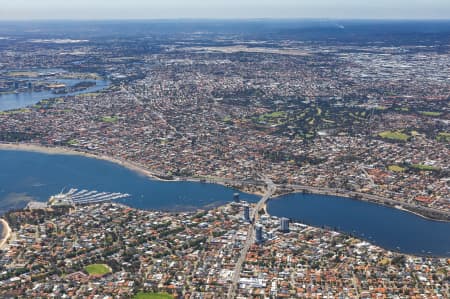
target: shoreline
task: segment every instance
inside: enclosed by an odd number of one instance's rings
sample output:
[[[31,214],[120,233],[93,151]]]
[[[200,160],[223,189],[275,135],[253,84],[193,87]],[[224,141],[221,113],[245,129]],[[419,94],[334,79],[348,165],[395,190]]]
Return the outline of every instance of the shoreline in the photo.
[[[392,208],[394,208],[408,213],[411,213],[419,217],[429,220],[443,222],[450,222],[450,221],[442,219],[437,219],[431,218],[414,211],[409,210],[400,205],[397,205]],[[392,207],[392,206],[385,205],[388,207]]]
[[[81,156],[109,162],[119,165],[154,180],[165,182],[200,182],[211,183],[229,187],[238,188],[232,183],[237,181],[215,178],[193,178],[195,177],[180,178],[174,177],[170,179],[165,179],[163,174],[159,174],[150,170],[139,164],[100,154],[98,155],[64,147],[53,147],[36,144],[16,143],[4,143],[0,142],[0,150],[13,150],[33,152],[48,154]],[[308,186],[293,185],[284,187],[292,188],[292,190],[278,194],[268,200],[277,199],[282,196],[292,194],[301,193],[306,190],[306,194],[328,195],[347,198],[355,200],[367,202],[400,210],[428,220],[444,222],[450,222],[448,214],[442,210],[442,214],[447,214],[447,219],[430,217],[419,212],[408,209],[404,203],[374,195],[336,189],[322,188]],[[244,191],[241,188],[240,191],[259,196],[263,196],[261,192]],[[267,210],[267,206],[264,209],[268,215]]]
[[[148,169],[144,166],[137,163],[132,162],[101,154],[94,154],[65,147],[53,147],[36,144],[27,143],[8,143],[0,142],[0,150],[11,150],[33,152],[54,155],[68,155],[79,156],[110,162],[119,165],[137,173],[145,176],[153,180],[165,182],[192,182],[218,184],[227,187],[233,187],[231,180],[216,178],[189,177],[183,178],[174,177],[170,178],[164,178],[165,175],[161,173],[157,173]],[[262,196],[263,192],[245,192],[253,195]]]
[[[398,202],[391,204],[389,204],[365,197],[364,194],[357,194],[361,196],[359,199],[354,196],[349,195],[345,192],[332,192],[315,188],[314,192],[304,192],[296,190],[292,192],[285,192],[278,194],[274,197],[273,197],[268,200],[276,200],[281,199],[282,195],[283,196],[298,194],[308,194],[317,195],[332,196],[350,199],[369,203],[390,208],[399,210],[404,212],[409,213],[421,218],[432,221],[449,223],[449,220],[438,218],[429,217],[418,212],[410,210],[403,206],[405,203]],[[267,215],[269,215],[267,208],[267,203],[265,209]],[[365,196],[371,196],[370,194]]]
[[[156,174],[144,168],[144,167],[131,162],[118,159],[110,156],[102,155],[97,155],[89,153],[83,151],[79,151],[63,147],[49,147],[41,145],[36,144],[10,143],[0,143],[0,150],[12,150],[32,152],[48,154],[53,155],[68,155],[81,156],[94,159],[106,161],[119,165],[155,180],[164,181],[178,181],[176,180],[165,180],[161,178]]]
[[[0,241],[0,250],[2,250],[6,245],[8,240],[10,239],[12,231],[10,227],[8,222],[5,219],[1,218],[0,217],[0,221],[2,225],[2,231]]]

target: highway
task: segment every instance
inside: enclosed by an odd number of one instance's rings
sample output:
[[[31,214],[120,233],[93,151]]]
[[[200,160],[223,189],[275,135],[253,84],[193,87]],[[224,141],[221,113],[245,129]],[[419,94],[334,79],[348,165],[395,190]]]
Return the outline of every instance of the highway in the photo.
[[[236,293],[238,286],[240,275],[241,270],[247,254],[250,247],[253,244],[255,235],[255,226],[258,221],[259,217],[259,212],[264,206],[270,198],[275,191],[276,187],[272,180],[264,175],[263,179],[266,185],[266,191],[264,195],[260,200],[255,207],[251,212],[251,219],[252,221],[248,228],[247,237],[246,241],[244,245],[241,250],[239,258],[236,264],[234,272],[232,277],[232,281],[227,295],[227,298],[231,299],[235,298]]]

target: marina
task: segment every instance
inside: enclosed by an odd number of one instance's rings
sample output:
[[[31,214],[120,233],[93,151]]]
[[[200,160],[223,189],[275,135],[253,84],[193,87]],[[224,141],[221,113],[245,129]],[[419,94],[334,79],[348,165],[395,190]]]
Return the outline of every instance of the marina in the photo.
[[[32,201],[27,204],[27,209],[40,209],[48,207],[66,206],[73,207],[81,205],[91,204],[95,204],[114,201],[115,200],[126,198],[130,196],[130,194],[124,193],[114,192],[114,193],[94,191],[82,190],[72,188],[66,193],[59,193],[50,197],[47,203],[37,202]]]
[[[78,191],[78,189],[73,189],[72,187],[66,195],[70,196],[72,201],[76,205],[83,204],[98,203],[120,199],[129,197],[131,195],[127,193],[119,193],[117,192],[113,193],[93,191],[84,190]]]
[[[25,207],[29,201],[46,202],[52,195],[70,192],[74,201],[82,203],[87,199],[91,201],[107,199],[136,208],[150,210],[177,211],[189,211],[201,208],[212,208],[233,200],[233,194],[238,190],[220,185],[206,183],[183,181],[166,181],[152,180],[142,174],[111,162],[74,155],[52,155],[33,152],[6,150],[0,150],[0,162],[2,166],[0,173],[0,211],[4,212],[10,209]],[[255,195],[241,192],[241,199],[251,202],[256,202],[259,197]],[[129,195],[123,198],[121,194]],[[69,190],[64,192],[60,190]]]

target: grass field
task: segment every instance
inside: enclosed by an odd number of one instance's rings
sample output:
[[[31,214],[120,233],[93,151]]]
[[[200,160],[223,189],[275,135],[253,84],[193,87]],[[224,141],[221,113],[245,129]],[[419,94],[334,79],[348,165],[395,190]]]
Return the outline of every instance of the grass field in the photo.
[[[401,167],[397,165],[392,165],[388,166],[388,168],[390,171],[397,172],[401,172],[405,171],[405,168]]]
[[[78,145],[78,141],[76,139],[72,139],[67,142],[68,145],[72,145],[73,146]]]
[[[170,295],[166,293],[149,293],[139,292],[132,298],[135,299],[173,299],[173,296]]]
[[[263,117],[268,118],[273,118],[284,117],[286,114],[286,112],[282,111],[275,111],[275,112],[264,114]]]
[[[14,77],[25,77],[34,78],[39,76],[39,73],[31,71],[18,71],[14,72],[10,72],[6,74],[9,76]]]
[[[256,120],[259,122],[278,123],[281,121],[281,118],[285,118],[286,116],[286,112],[280,111],[275,111],[275,112],[263,114],[259,116]]]
[[[381,138],[393,140],[402,141],[407,141],[410,137],[410,136],[406,134],[399,131],[385,131],[378,134]]]
[[[80,98],[89,97],[97,96],[101,94],[100,92],[90,92],[92,93],[88,93],[78,94],[77,97],[82,97]]]
[[[108,265],[104,264],[92,264],[85,267],[86,272],[91,275],[104,275],[110,273],[111,271]]]
[[[11,110],[5,111],[0,111],[0,115],[8,115],[17,114],[26,113],[30,112],[30,110],[26,108],[22,108],[22,109]]]
[[[232,118],[229,116],[227,116],[223,118],[223,121],[227,123],[232,121]]]
[[[442,114],[441,112],[425,111],[424,111],[419,112],[423,115],[428,116],[435,116],[433,117],[441,116]]]
[[[439,169],[439,168],[432,166],[420,164],[413,164],[412,163],[411,168],[423,171],[438,171]]]
[[[438,141],[442,141],[449,142],[450,140],[450,133],[446,132],[441,132],[437,135],[437,139]]]
[[[118,118],[119,117],[111,116],[104,116],[106,117],[102,117],[101,120],[104,122],[110,123],[114,123],[117,122]]]

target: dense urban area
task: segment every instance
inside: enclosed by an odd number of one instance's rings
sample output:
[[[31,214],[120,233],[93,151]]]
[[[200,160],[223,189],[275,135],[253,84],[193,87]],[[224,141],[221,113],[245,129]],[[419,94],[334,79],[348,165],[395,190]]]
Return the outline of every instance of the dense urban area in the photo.
[[[288,30],[268,34],[207,31],[148,33],[143,29],[133,34],[97,29],[85,34],[64,34],[58,31],[52,35],[30,30],[19,36],[0,30],[0,95],[49,90],[53,96],[28,106],[0,112],[0,143],[11,145],[33,145],[64,148],[129,163],[163,179],[212,181],[234,186],[242,190],[264,194],[268,180],[275,186],[269,196],[293,192],[306,192],[347,196],[407,210],[426,217],[450,221],[450,47],[447,34],[383,35],[378,31],[369,37],[353,36],[303,35]],[[12,229],[12,237],[3,247],[0,263],[0,294],[27,298],[34,297],[127,298],[139,292],[160,292],[184,298],[449,298],[450,259],[418,257],[391,252],[345,234],[290,222],[287,230],[280,229],[283,220],[263,213],[259,206],[251,205],[255,218],[246,217],[246,202],[234,202],[211,210],[177,214],[138,210],[112,203],[63,208],[26,209],[9,212],[5,217]],[[95,86],[97,80],[108,81],[108,86],[95,92],[71,94]],[[76,85],[63,84],[66,79],[77,79]]]
[[[112,203],[89,205],[75,209],[63,208],[32,209],[10,212],[6,217],[14,232],[11,242],[4,248],[5,252],[0,260],[1,272],[0,295],[9,297],[35,298],[128,298],[139,291],[168,293],[178,298],[226,298],[234,278],[233,274],[242,249],[248,238],[249,219],[244,210],[255,208],[240,200],[209,211],[172,214],[154,211],[143,211]],[[443,298],[449,295],[448,275],[449,267],[448,259],[417,257],[390,252],[360,240],[339,233],[295,223],[282,227],[282,219],[261,214],[258,224],[260,232],[246,254],[237,282],[239,286],[234,298]]]

